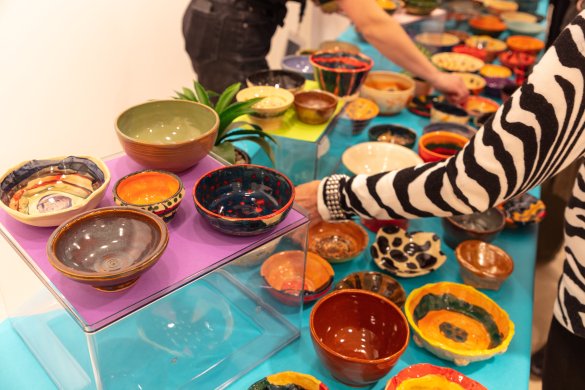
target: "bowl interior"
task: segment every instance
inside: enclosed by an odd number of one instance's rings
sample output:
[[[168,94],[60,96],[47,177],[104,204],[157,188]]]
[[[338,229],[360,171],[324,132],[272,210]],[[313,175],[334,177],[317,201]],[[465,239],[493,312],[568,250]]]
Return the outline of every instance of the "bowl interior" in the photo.
[[[447,71],[470,72],[477,72],[485,63],[481,60],[468,54],[458,53],[452,53],[449,52],[445,53],[440,53],[436,54],[431,57],[432,62],[437,66]]]
[[[404,304],[406,297],[405,292],[400,283],[393,278],[380,272],[355,272],[340,280],[335,286],[335,290],[346,289],[361,289],[373,292],[383,296],[389,299],[400,307]]]
[[[413,151],[405,147],[399,145],[383,142],[367,142],[352,146],[345,151],[342,156],[342,161],[346,168],[355,174],[374,174],[383,172],[396,170],[413,166],[423,163],[422,159]]]
[[[149,205],[159,203],[176,195],[179,191],[181,187],[180,179],[175,175],[167,172],[159,171],[141,171],[127,176],[121,179],[117,184],[114,190],[116,196],[126,203],[137,205]]]
[[[283,88],[289,90],[293,90],[298,89],[304,85],[305,81],[304,77],[296,72],[284,70],[263,70],[248,76],[248,81],[254,86],[273,86],[277,88]]]
[[[461,117],[467,117],[469,113],[465,110],[461,108],[451,104],[444,102],[438,101],[434,101],[433,104],[433,108],[436,110],[446,114]]]
[[[449,157],[454,155],[460,151],[467,144],[469,140],[463,136],[451,132],[443,131],[435,131],[424,135],[420,138],[419,147],[434,154],[435,155]]]
[[[403,388],[401,384],[405,382],[412,386],[412,390],[420,387],[420,389],[448,389],[453,387],[453,383],[462,386],[455,388],[470,390],[487,390],[484,386],[459,372],[450,368],[436,366],[425,363],[420,363],[408,367],[404,369],[391,379],[387,386],[386,390],[397,390]]]
[[[355,257],[364,250],[368,243],[368,236],[364,229],[353,221],[334,222],[320,221],[311,225],[309,230],[308,247],[309,251],[315,252],[324,258],[333,261],[341,261]]]
[[[337,105],[338,100],[336,96],[330,93],[323,91],[316,90],[307,91],[299,92],[295,94],[295,105],[302,106],[300,107],[316,110],[320,110],[327,109],[333,107]]]
[[[313,54],[310,58],[313,65],[323,69],[335,72],[354,72],[358,71],[365,72],[370,70],[374,62],[370,58],[360,54],[341,51],[324,51]]]
[[[286,110],[294,102],[294,95],[289,91],[284,89],[271,86],[256,86],[243,89],[237,93],[236,98],[239,102],[247,101],[254,98],[264,98],[252,106],[253,109],[258,112]]]
[[[505,217],[502,211],[501,211],[496,208],[492,208],[480,213],[473,213],[473,214],[448,217],[447,220],[461,229],[467,231],[479,234],[483,234],[495,232],[503,229],[505,222]]]
[[[364,83],[364,86],[380,91],[391,93],[397,93],[406,91],[409,92],[414,90],[415,84],[412,78],[394,72],[378,71],[369,73]]]
[[[513,270],[514,264],[510,256],[500,248],[494,245],[477,240],[469,240],[461,243],[456,249],[456,256],[461,265],[476,274],[497,278],[507,277]]]
[[[372,127],[368,131],[370,141],[376,141],[392,143],[404,146],[411,147],[415,142],[417,136],[413,129],[398,125],[386,124],[388,125],[380,125]]]
[[[460,72],[456,73],[453,73],[461,77],[463,80],[466,86],[469,90],[476,90],[484,88],[486,84],[485,79],[482,77],[478,75],[471,73]]]
[[[218,122],[217,114],[213,110],[206,106],[192,102],[178,100],[148,102],[131,108],[122,113],[117,120],[117,128],[121,133],[137,142],[149,144],[175,144],[187,142],[194,140],[213,130]]]
[[[467,101],[465,107],[466,109],[471,115],[478,116],[484,113],[492,113],[497,111],[499,107],[498,103],[490,99],[482,97],[476,96],[470,96]]]

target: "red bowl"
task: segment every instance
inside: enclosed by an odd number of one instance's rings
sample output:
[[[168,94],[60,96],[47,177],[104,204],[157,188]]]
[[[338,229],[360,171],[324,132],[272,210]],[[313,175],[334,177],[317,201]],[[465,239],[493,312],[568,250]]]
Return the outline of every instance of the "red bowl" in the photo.
[[[454,52],[458,53],[467,54],[477,58],[485,62],[487,58],[487,52],[486,50],[473,47],[471,47],[464,45],[458,45],[460,46],[456,46],[451,50]]]

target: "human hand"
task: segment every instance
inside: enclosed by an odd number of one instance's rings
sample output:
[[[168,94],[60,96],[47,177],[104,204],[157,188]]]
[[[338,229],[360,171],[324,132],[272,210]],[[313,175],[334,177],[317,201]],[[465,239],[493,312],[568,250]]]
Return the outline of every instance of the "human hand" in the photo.
[[[454,104],[459,106],[463,106],[467,100],[469,92],[461,77],[453,74],[443,72],[439,72],[433,80],[429,80],[435,89],[444,94],[449,103]]]
[[[317,201],[318,197],[318,190],[320,182],[319,180],[309,182],[300,185],[295,188],[295,201],[301,206],[309,213],[309,217],[312,222],[317,221],[321,219],[320,215],[318,211]]]

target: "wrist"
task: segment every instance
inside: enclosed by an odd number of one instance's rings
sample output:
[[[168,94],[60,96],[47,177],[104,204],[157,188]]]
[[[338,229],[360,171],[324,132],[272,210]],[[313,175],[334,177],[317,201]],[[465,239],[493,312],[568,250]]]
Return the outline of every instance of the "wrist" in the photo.
[[[349,218],[354,214],[345,209],[342,198],[343,194],[343,186],[349,177],[345,175],[336,174],[322,180],[319,186],[318,193],[318,204],[317,204],[319,213],[324,220],[332,220],[347,219]]]

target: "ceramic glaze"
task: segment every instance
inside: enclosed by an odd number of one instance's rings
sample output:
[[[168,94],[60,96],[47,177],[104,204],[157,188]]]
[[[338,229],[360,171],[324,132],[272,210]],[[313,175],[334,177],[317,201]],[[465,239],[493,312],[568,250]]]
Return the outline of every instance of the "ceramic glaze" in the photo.
[[[367,142],[355,145],[347,149],[342,155],[342,162],[346,168],[355,174],[373,174],[401,169],[417,165],[423,162],[416,153],[409,149],[399,145],[383,142]]]
[[[487,390],[484,386],[459,372],[450,368],[431,365],[431,364],[422,363],[410,366],[402,370],[389,381],[385,390],[445,390]]]
[[[543,41],[536,38],[530,36],[520,35],[515,35],[508,37],[506,42],[511,51],[523,52],[536,55],[543,49],[545,45]]]
[[[508,278],[513,271],[514,267],[514,263],[512,259],[505,251],[498,247],[478,240],[469,240],[463,242],[457,246],[455,253],[457,260],[460,264],[462,277],[465,283],[474,287],[498,290],[503,282]]]
[[[467,88],[473,95],[477,95],[482,92],[486,85],[486,82],[484,78],[478,75],[472,73],[460,72],[453,73],[460,76],[463,80]]]
[[[331,263],[339,263],[349,261],[353,259],[361,253],[366,247],[368,243],[368,236],[365,230],[355,222],[349,221],[334,222],[320,221],[311,225],[309,229],[308,246],[308,250],[317,253]]]
[[[390,124],[386,125],[380,125],[372,127],[368,130],[368,137],[370,141],[386,142],[396,144],[410,148],[414,146],[417,136],[415,131],[409,128],[403,126]]]
[[[337,283],[334,288],[335,290],[352,289],[361,289],[373,292],[387,298],[400,307],[402,307],[406,299],[406,295],[404,290],[398,281],[389,276],[379,272],[356,272],[348,275]]]
[[[373,64],[373,60],[362,54],[351,53],[339,51],[321,51],[310,55],[310,61],[314,68],[315,79],[319,84],[320,89],[330,92],[338,96],[343,97],[355,95],[358,92]]]
[[[368,75],[365,82],[360,91],[360,95],[365,98],[374,101],[379,108],[380,115],[393,115],[398,114],[401,110],[405,108],[414,95],[415,87],[415,83],[413,79],[403,74],[387,71],[374,71]]]
[[[510,227],[524,227],[535,223],[539,223],[546,215],[546,208],[545,203],[530,194],[526,193],[506,201],[503,205],[498,208],[504,211],[506,215],[506,225]]]
[[[475,57],[465,54],[447,52],[445,53],[439,53],[432,56],[431,61],[438,67],[446,71],[463,72],[476,72],[484,65],[483,61]]]
[[[442,224],[444,231],[444,239],[448,246],[454,249],[462,242],[468,240],[478,240],[486,242],[492,242],[505,227],[505,214],[496,208],[491,208],[484,212],[458,216],[448,217],[442,219]]]
[[[299,73],[306,79],[310,80],[314,80],[313,72],[314,74],[313,66],[310,61],[308,55],[293,55],[284,57],[281,63],[283,69]]]
[[[498,103],[490,99],[482,97],[476,96],[470,96],[466,102],[465,109],[474,117],[478,117],[485,113],[492,113],[496,112],[499,107]]]
[[[328,390],[327,386],[315,377],[305,374],[289,371],[270,375],[257,382],[248,388],[248,390],[298,390],[296,389],[305,390]]]
[[[263,70],[252,74],[246,79],[248,87],[257,86],[271,86],[285,89],[293,93],[300,91],[303,87],[305,83],[305,78],[296,72],[284,70]]]
[[[473,137],[477,132],[477,130],[469,126],[451,122],[440,122],[428,125],[423,128],[423,134],[431,133],[433,132],[440,131],[457,134],[469,139]]]
[[[309,124],[319,124],[324,123],[331,118],[334,113],[337,106],[338,100],[336,96],[324,91],[313,90],[309,91],[306,91],[295,94],[294,103],[295,110],[299,119],[303,122]]]
[[[430,117],[431,108],[432,108],[433,101],[437,99],[438,97],[434,95],[422,95],[420,96],[415,96],[408,104],[408,110],[414,114],[426,118]]]
[[[461,135],[445,131],[434,131],[423,135],[419,141],[419,154],[423,161],[428,162],[439,161],[444,160],[454,155],[457,151],[465,146],[470,140]]]
[[[496,16],[490,15],[481,15],[473,18],[469,20],[469,25],[474,34],[479,35],[487,35],[491,37],[497,37],[508,28],[502,20]]]

